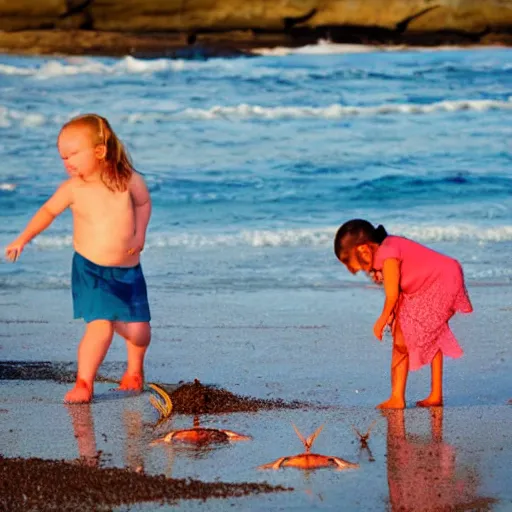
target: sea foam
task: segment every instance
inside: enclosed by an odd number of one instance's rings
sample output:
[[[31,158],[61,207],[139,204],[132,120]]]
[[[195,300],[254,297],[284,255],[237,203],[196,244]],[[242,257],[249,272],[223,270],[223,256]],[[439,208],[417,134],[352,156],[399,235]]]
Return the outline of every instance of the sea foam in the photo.
[[[177,234],[157,233],[149,235],[146,244],[146,248],[178,248],[233,247],[242,246],[258,248],[263,247],[302,247],[331,246],[337,226],[324,227],[297,229],[282,229],[242,230],[237,232],[212,234],[190,233]],[[387,228],[390,233],[407,237],[423,243],[442,242],[453,242],[466,241],[484,243],[505,242],[512,241],[512,225],[506,225],[484,228],[466,224],[458,224],[442,226],[438,225],[419,225],[415,226],[398,224],[388,224]],[[72,245],[72,239],[70,235],[59,236],[42,235],[35,239],[34,244],[41,249],[52,249],[68,247]]]
[[[404,103],[387,103],[378,105],[356,106],[333,104],[322,107],[310,106],[271,106],[251,105],[245,103],[231,106],[225,105],[217,105],[206,109],[196,108],[179,109],[177,105],[174,111],[147,112],[140,111],[121,116],[117,119],[112,115],[113,121],[134,124],[171,122],[175,120],[213,120],[232,119],[249,120],[256,119],[275,120],[298,119],[336,119],[362,116],[427,115],[465,111],[484,112],[493,110],[500,111],[512,110],[512,96],[506,100],[476,99],[447,100],[426,104]],[[30,127],[40,127],[49,123],[58,125],[66,120],[63,116],[51,115],[34,112],[23,112],[0,105],[0,128],[7,128],[15,124]],[[78,115],[77,111],[71,115]]]

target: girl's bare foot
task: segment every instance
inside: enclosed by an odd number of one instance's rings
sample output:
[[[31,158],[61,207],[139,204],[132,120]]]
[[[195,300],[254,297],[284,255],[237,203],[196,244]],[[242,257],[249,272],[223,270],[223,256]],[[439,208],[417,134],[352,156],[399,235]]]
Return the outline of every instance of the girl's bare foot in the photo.
[[[419,407],[432,407],[441,406],[443,405],[443,401],[442,397],[432,396],[430,396],[425,399],[417,402],[416,401],[416,406]]]
[[[143,388],[143,376],[140,374],[131,374],[125,373],[122,378],[118,387],[117,390],[130,391],[134,391],[141,392]]]
[[[392,397],[387,400],[383,402],[376,406],[376,408],[381,409],[404,409],[405,407],[405,400],[401,398],[398,398]]]
[[[93,392],[92,387],[87,384],[83,379],[77,379],[76,383],[73,389],[72,389],[65,394],[64,401],[66,403],[73,404],[84,403],[88,403],[92,400]]]

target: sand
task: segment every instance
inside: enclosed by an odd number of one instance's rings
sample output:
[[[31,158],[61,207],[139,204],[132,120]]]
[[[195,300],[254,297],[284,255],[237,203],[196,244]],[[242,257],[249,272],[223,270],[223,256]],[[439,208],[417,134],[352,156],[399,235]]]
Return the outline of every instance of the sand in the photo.
[[[413,403],[427,394],[429,374],[425,369],[410,375],[407,410],[383,415],[373,407],[388,394],[389,339],[382,345],[371,338],[371,324],[381,302],[381,293],[368,287],[341,288],[333,291],[274,293],[270,291],[239,297],[228,294],[214,297],[180,295],[155,297],[153,342],[147,364],[147,380],[174,385],[195,380],[235,397],[302,404],[297,407],[275,407],[235,412],[213,410],[176,412],[167,422],[158,424],[158,414],[149,402],[149,391],[137,396],[110,391],[124,370],[124,346],[116,340],[101,370],[103,381],[97,383],[94,403],[83,406],[64,406],[61,400],[73,377],[76,344],[83,325],[70,321],[68,290],[52,291],[52,301],[48,301],[48,292],[13,295],[6,290],[0,294],[0,361],[33,361],[32,371],[0,365],[0,447],[2,479],[0,510],[31,510],[19,502],[21,489],[40,510],[74,508],[67,498],[70,485],[97,509],[170,510],[177,504],[186,510],[222,510],[233,507],[240,510],[341,510],[389,510],[509,510],[512,506],[510,461],[512,456],[510,365],[512,350],[508,340],[512,288],[505,286],[469,286],[476,313],[455,320],[453,327],[466,353],[461,360],[445,362],[445,408],[429,410],[416,409]],[[323,423],[324,427],[312,451],[360,463],[359,469],[342,471],[327,469],[308,472],[288,468],[277,471],[258,471],[258,466],[302,451],[302,444],[293,431],[292,422],[307,436]],[[171,429],[190,428],[197,414],[203,427],[229,429],[252,437],[251,441],[197,447],[184,445],[151,445],[151,441]],[[367,446],[362,448],[352,426],[365,431],[375,421]],[[169,322],[168,310],[176,312]]]

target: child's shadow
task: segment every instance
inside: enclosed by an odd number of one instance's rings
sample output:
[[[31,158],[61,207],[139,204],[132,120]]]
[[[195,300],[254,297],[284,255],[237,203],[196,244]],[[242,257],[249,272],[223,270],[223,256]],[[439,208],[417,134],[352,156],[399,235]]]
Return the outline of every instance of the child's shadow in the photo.
[[[479,477],[474,466],[457,468],[456,449],[443,441],[443,407],[432,407],[430,411],[430,437],[426,438],[406,433],[404,410],[383,410],[382,415],[387,419],[387,470],[391,511],[414,510],[426,506],[431,510],[470,510],[490,507],[497,500],[478,495]]]

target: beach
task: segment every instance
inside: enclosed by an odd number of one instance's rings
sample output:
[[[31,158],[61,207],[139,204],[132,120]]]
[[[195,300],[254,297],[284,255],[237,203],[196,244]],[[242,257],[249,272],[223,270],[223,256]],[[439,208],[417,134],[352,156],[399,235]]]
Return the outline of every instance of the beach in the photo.
[[[177,411],[161,424],[148,389],[136,397],[113,391],[125,368],[126,355],[122,340],[116,337],[99,372],[92,405],[68,407],[61,402],[75,375],[77,346],[85,325],[73,318],[70,275],[73,252],[69,211],[29,245],[15,264],[0,260],[0,467],[3,489],[0,510],[74,509],[77,498],[92,510],[226,510],[480,510],[507,511],[512,505],[510,489],[510,346],[512,214],[510,167],[510,50],[494,48],[403,48],[337,45],[326,41],[297,48],[265,48],[258,57],[200,59],[0,56],[0,246],[5,248],[66,175],[55,145],[61,124],[76,114],[95,111],[108,118],[147,181],[154,207],[142,260],[151,306],[153,337],[146,361],[146,380],[174,389],[196,380],[249,399],[283,401],[283,407],[198,415],[200,426],[236,431],[252,440],[207,445],[151,444],[170,430],[191,428],[197,418]],[[337,226],[348,219],[363,217],[393,233],[408,237],[460,260],[475,313],[454,318],[451,325],[465,353],[460,360],[445,360],[445,407],[420,410],[413,404],[429,394],[429,368],[409,374],[406,411],[383,414],[374,407],[389,396],[390,335],[377,342],[371,331],[383,305],[383,292],[364,276],[351,276],[336,259],[332,245]],[[323,425],[312,451],[359,464],[356,469],[264,470],[258,467],[304,451],[293,425],[306,437]],[[371,427],[367,446],[362,446],[355,429],[363,433]],[[77,494],[68,494],[64,474]]]
[[[303,401],[311,404],[297,409],[200,416],[201,425],[232,430],[252,436],[250,441],[196,448],[182,444],[150,446],[150,441],[170,429],[191,428],[193,416],[178,414],[154,430],[159,415],[149,402],[149,390],[139,396],[118,397],[110,382],[97,382],[95,399],[91,405],[71,406],[62,404],[62,398],[71,383],[52,380],[1,380],[2,450],[2,456],[72,461],[103,467],[127,468],[133,472],[206,482],[271,484],[294,490],[204,501],[195,499],[179,502],[178,507],[192,510],[237,508],[243,510],[264,510],[282,508],[288,510],[339,510],[340,502],[349,510],[507,510],[512,504],[508,483],[511,447],[508,370],[511,353],[505,343],[510,287],[476,287],[470,290],[476,313],[453,322],[466,354],[461,360],[445,362],[445,408],[416,409],[413,403],[427,393],[429,376],[427,369],[410,374],[407,410],[384,415],[373,407],[388,394],[389,338],[382,345],[370,336],[372,317],[361,310],[364,303],[378,308],[382,293],[370,288],[335,290],[321,294],[295,294],[278,298],[272,293],[257,294],[244,304],[234,304],[230,295],[218,296],[208,309],[200,306],[206,299],[195,298],[196,308],[180,295],[158,297],[174,315],[173,324],[155,320],[153,345],[148,356],[147,381],[178,385],[180,381],[196,378],[245,396]],[[59,361],[72,371],[80,325],[69,321],[62,310],[66,308],[66,292],[54,298],[62,307],[44,319],[33,313],[39,309],[38,293],[9,299],[2,293],[2,360]],[[323,423],[324,428],[315,443],[313,452],[336,456],[360,464],[360,468],[341,471],[327,469],[305,472],[291,468],[262,471],[257,466],[302,451],[301,443],[293,431],[292,422],[307,436]],[[124,346],[116,339],[100,373],[114,381],[123,371]],[[364,433],[375,421],[366,449],[361,449],[354,427]],[[339,302],[356,305],[347,319],[340,318]],[[138,503],[136,510],[154,510],[155,502]]]

